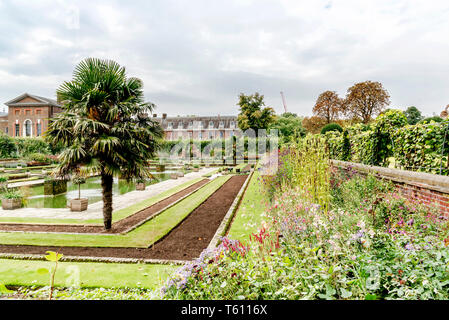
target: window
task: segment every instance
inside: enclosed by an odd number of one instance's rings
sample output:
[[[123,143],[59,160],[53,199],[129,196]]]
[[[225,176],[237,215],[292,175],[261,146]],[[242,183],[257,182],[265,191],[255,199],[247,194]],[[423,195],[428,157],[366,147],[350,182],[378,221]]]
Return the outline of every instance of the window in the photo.
[[[213,121],[210,121],[209,123],[209,127],[212,128],[214,127],[214,125]]]
[[[15,112],[16,117],[17,116],[20,115],[20,109],[16,109]]]
[[[191,128],[193,127],[193,121],[190,121],[188,125],[190,129]]]
[[[36,115],[41,115],[41,109],[36,109],[35,113],[36,111]]]
[[[202,132],[200,131],[199,130],[198,135],[199,140],[202,140],[203,136],[202,137]]]
[[[224,136],[224,132],[222,131],[220,131],[220,138],[223,138]]]
[[[213,131],[209,131],[209,139],[213,139],[214,137],[214,132]]]
[[[220,127],[224,127],[224,121],[220,121],[219,125]]]
[[[25,110],[25,115],[29,116],[30,114],[31,116],[31,110],[27,109],[29,110]]]
[[[7,135],[9,130],[7,126],[5,129],[5,132]]]
[[[231,121],[230,123],[230,127],[233,128],[235,127],[235,121]]]
[[[172,129],[173,127],[173,123],[172,122],[168,122],[168,123],[167,127],[168,125],[168,129]]]
[[[36,134],[37,136],[41,136],[42,132],[42,125],[41,123],[37,123],[36,128]]]
[[[25,129],[24,134],[26,137],[30,137],[32,134],[32,127],[31,127],[32,125],[31,120],[26,120],[24,123],[25,128],[23,129]]]
[[[20,136],[20,126],[19,124],[15,124],[15,136],[18,137]]]

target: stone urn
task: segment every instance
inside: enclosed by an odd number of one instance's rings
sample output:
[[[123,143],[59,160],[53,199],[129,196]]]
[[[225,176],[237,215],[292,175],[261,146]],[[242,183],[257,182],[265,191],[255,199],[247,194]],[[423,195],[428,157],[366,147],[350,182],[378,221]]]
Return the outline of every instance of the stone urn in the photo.
[[[178,174],[177,173],[173,173],[170,175],[171,179],[177,179],[178,178]]]
[[[82,198],[78,199],[74,199],[70,200],[70,208],[72,212],[79,212],[86,211],[88,207],[88,199],[86,198]]]
[[[18,209],[22,207],[22,198],[18,198],[14,199],[2,199],[2,209],[5,210],[11,210]]]
[[[199,172],[199,168],[198,167],[194,167],[193,170],[195,172]]]
[[[144,191],[146,188],[146,186],[144,182],[137,182],[136,185],[136,190],[140,191]]]

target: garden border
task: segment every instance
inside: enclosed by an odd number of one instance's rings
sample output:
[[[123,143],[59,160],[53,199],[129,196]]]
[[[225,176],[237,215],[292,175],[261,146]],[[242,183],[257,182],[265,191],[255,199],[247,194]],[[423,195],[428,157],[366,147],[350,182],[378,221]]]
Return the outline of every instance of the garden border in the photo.
[[[233,218],[239,207],[242,199],[251,180],[253,176],[254,169],[252,169],[245,182],[242,186],[234,201],[222,221],[215,234],[206,249],[210,250],[218,246],[221,241],[221,237],[225,235],[229,228],[232,223]]]

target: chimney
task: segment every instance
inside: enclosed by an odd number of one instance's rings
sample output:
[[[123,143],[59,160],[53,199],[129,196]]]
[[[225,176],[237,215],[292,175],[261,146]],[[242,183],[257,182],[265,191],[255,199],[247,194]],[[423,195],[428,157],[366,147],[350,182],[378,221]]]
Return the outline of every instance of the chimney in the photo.
[[[156,118],[157,116],[157,114],[153,114],[153,117]]]
[[[164,113],[162,115],[162,119],[166,119],[167,115],[168,114]]]

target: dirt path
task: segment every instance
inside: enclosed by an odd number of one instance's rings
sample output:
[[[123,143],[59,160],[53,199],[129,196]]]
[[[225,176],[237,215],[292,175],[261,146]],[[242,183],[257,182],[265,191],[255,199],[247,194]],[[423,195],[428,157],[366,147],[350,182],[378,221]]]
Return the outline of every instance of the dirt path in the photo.
[[[116,222],[112,226],[110,230],[106,231],[103,226],[75,225],[55,225],[33,224],[0,224],[0,231],[15,231],[38,232],[61,233],[120,233],[125,231],[134,226],[138,225],[169,205],[175,202],[208,182],[208,179],[204,179],[166,198],[134,214]]]
[[[175,228],[165,237],[149,248],[115,248],[69,247],[36,246],[20,245],[0,245],[0,252],[4,253],[27,254],[44,254],[46,250],[56,251],[67,256],[108,257],[126,258],[151,259],[189,260],[198,257],[203,250],[207,247],[246,179],[248,175],[239,175],[232,177],[189,215],[184,221]]]

